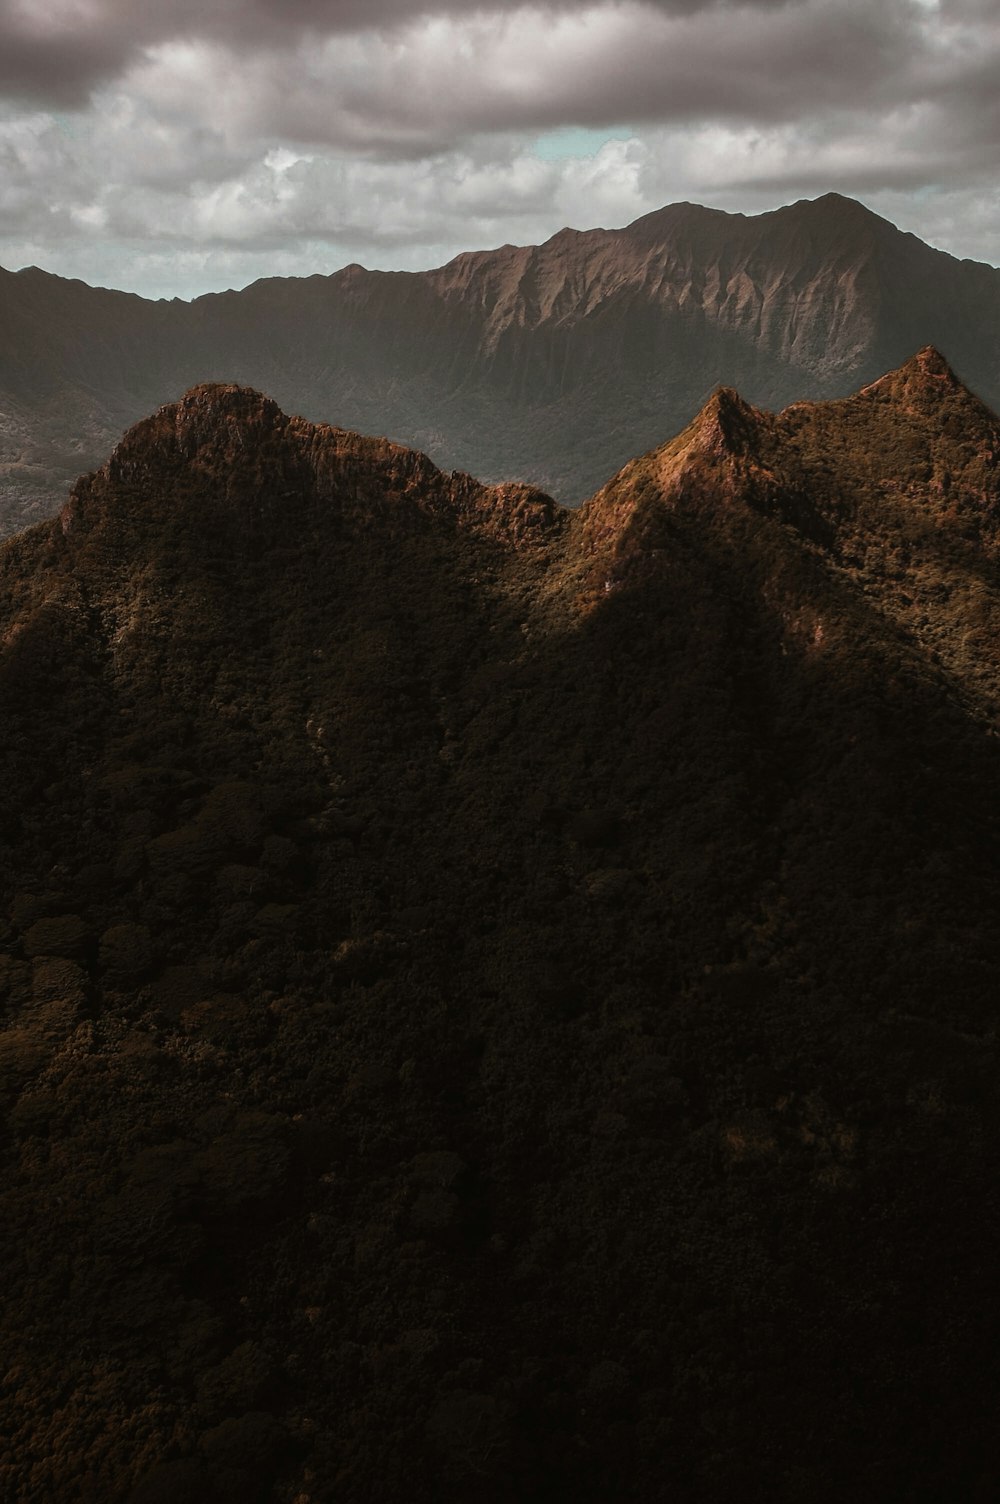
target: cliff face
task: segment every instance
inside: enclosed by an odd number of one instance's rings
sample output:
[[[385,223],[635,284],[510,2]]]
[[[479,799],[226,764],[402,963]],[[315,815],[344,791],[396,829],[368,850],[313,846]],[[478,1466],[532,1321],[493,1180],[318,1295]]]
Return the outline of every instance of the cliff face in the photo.
[[[986,1497],[993,1480],[996,1341],[994,1183],[997,955],[998,424],[933,349],[852,397],[768,414],[724,388],[675,439],[635,460],[574,513],[523,487],[487,487],[397,446],[286,416],[272,400],[238,386],[200,386],[136,426],[55,518],[0,549],[0,884],[0,1056],[4,1487],[18,1500],[391,1500],[662,1499],[665,1478],[691,1501]]]
[[[769,406],[847,393],[930,341],[944,350],[963,377],[989,401],[1000,402],[1000,272],[933,251],[850,200],[833,195],[748,219],[681,203],[617,231],[562,232],[544,245],[467,254],[438,270],[422,274],[372,273],[354,265],[330,277],[263,281],[242,292],[158,305],[30,272],[0,275],[2,433],[7,530],[54,509],[83,462],[96,462],[124,426],[197,380],[241,381],[269,391],[287,409],[417,445],[438,461],[496,479],[533,481],[565,501],[578,502],[624,461],[690,420],[720,380],[737,386],[749,400]]]

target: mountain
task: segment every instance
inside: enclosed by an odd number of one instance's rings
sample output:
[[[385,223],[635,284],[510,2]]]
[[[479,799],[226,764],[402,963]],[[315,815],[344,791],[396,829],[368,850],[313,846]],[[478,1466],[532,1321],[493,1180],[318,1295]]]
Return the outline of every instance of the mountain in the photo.
[[[6,849],[0,898],[4,1488],[11,1499],[123,1501],[469,1500],[792,1501],[988,1498],[995,1482],[997,1195],[997,663],[1000,425],[933,348],[847,399],[768,412],[721,388],[675,439],[631,462],[576,512],[525,486],[488,487],[394,444],[303,421],[246,387],[204,384],[135,426],[60,513],[0,548],[0,782]]]
[[[200,380],[238,382],[265,389],[288,410],[415,445],[437,461],[498,480],[527,480],[571,504],[589,494],[626,460],[689,422],[721,379],[764,406],[845,395],[929,342],[937,346],[984,399],[1000,406],[1000,271],[935,251],[853,201],[833,194],[749,218],[682,203],[642,218],[624,230],[563,231],[541,246],[468,254],[428,273],[381,273],[350,266],[332,276],[261,281],[241,292],[156,303],[55,278],[35,269],[0,275],[0,518],[7,533],[55,511],[76,473],[97,463],[126,425]]]

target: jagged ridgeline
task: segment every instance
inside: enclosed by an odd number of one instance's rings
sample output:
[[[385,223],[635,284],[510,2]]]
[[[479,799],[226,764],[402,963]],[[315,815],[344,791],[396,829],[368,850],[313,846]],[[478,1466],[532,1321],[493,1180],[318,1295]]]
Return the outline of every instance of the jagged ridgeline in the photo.
[[[986,1499],[995,1483],[997,1196],[997,663],[1000,425],[932,349],[849,398],[768,413],[721,389],[676,439],[632,462],[575,513],[526,486],[487,487],[395,445],[289,417],[254,390],[203,385],[132,429],[53,520],[15,538],[0,553],[2,1206],[5,1496],[20,1501],[486,1501],[801,1501]]]
[[[721,380],[734,384],[750,400],[774,409],[798,398],[828,399],[848,394],[931,341],[943,348],[963,378],[994,407],[1000,405],[1000,270],[937,252],[850,199],[833,194],[752,217],[676,203],[617,230],[562,231],[543,244],[468,253],[431,272],[370,272],[355,264],[329,276],[265,279],[241,291],[159,303],[54,277],[35,268],[0,276],[0,536],[56,512],[78,473],[101,462],[122,429],[199,380],[234,380],[267,391],[287,410],[390,436],[487,479],[531,479],[564,503],[578,504],[629,459],[689,423]]]

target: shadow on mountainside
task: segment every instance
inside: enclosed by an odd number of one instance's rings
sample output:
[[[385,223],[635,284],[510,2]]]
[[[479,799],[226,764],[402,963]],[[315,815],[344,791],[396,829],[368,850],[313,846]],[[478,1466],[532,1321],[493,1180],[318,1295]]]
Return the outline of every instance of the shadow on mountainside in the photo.
[[[208,393],[195,443],[173,409],[124,446],[58,523],[16,539],[2,554],[6,932],[0,1074],[4,1121],[8,1486],[24,1500],[447,1499],[811,1500],[984,1497],[992,1469],[995,1242],[996,739],[921,648],[812,544],[724,488],[684,506],[649,482],[646,507],[597,544],[597,511],[569,520],[531,492],[490,495],[398,451],[298,427]]]

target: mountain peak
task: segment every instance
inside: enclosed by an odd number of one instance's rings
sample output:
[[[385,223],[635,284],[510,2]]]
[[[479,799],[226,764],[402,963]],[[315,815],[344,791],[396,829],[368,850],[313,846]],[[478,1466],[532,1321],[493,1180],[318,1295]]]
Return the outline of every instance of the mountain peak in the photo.
[[[832,228],[841,226],[855,230],[866,228],[874,230],[878,227],[900,233],[895,225],[858,200],[835,191],[831,191],[814,199],[802,199],[771,212],[778,216],[793,216],[798,219],[823,224]]]
[[[241,421],[254,421],[281,416],[280,409],[276,402],[255,388],[229,382],[205,382],[189,388],[175,404],[167,404],[165,410],[175,408],[180,422],[207,417]]]
[[[742,455],[752,448],[759,432],[760,413],[732,387],[720,386],[709,398],[695,421],[701,439],[715,454]]]
[[[109,473],[117,480],[130,480],[137,465],[145,470],[151,463],[190,463],[198,455],[200,467],[233,465],[264,434],[283,429],[289,421],[275,401],[254,389],[233,383],[211,382],[191,387],[178,401],[166,404],[128,430],[115,448],[108,465]]]
[[[209,429],[219,424],[272,425],[284,417],[277,403],[257,389],[231,382],[204,382],[189,388],[178,400],[164,404],[148,417],[142,420],[127,431],[121,443],[129,443],[133,436],[145,436],[153,430],[172,427],[178,431],[195,433]]]
[[[740,212],[728,211],[687,201],[676,202],[650,212],[631,223],[623,233],[633,238],[660,239],[675,236],[678,232],[711,231],[725,227],[731,233],[739,233],[744,227],[763,226],[779,220],[791,219],[824,225],[830,230],[839,227],[860,229],[880,226],[893,230],[897,228],[857,199],[832,191],[814,199],[802,199],[776,209],[749,215]]]
[[[656,558],[668,553],[678,525],[716,532],[737,515],[777,520],[824,548],[842,522],[829,493],[831,465],[836,471],[836,496],[869,497],[874,474],[889,473],[894,496],[905,496],[916,517],[934,516],[938,536],[955,535],[956,550],[973,541],[992,555],[997,546],[1000,463],[1000,422],[959,379],[937,347],[927,344],[902,365],[851,397],[833,401],[794,403],[776,415],[751,405],[733,387],[718,387],[689,426],[672,441],[629,465],[585,506],[585,537],[604,569],[609,548],[617,561],[610,577],[615,589],[627,579],[642,579]]]
[[[944,355],[934,345],[926,345],[901,365],[862,389],[859,395],[877,399],[895,401],[907,406],[925,406],[929,403],[939,402],[947,395],[953,395],[978,407],[982,405],[956,374]]]
[[[742,492],[744,473],[754,468],[767,415],[752,406],[732,387],[720,386],[712,393],[692,422],[674,439],[632,462],[584,505],[586,546],[593,553],[601,553],[610,545],[631,573],[638,558],[655,556],[660,545],[666,516],[678,510],[690,514],[716,511],[727,506]]]
[[[958,379],[943,354],[934,345],[925,345],[900,369],[904,371],[908,370],[927,377],[946,379],[959,385]]]
[[[210,533],[215,544],[225,537],[238,550],[251,535],[254,548],[293,532],[304,519],[333,533],[363,531],[384,520],[390,531],[413,531],[419,515],[438,517],[445,526],[490,537],[519,549],[536,545],[561,526],[563,514],[550,497],[530,486],[513,483],[487,487],[463,472],[443,473],[423,453],[388,441],[286,415],[273,399],[252,388],[232,383],[203,383],[129,429],[99,472],[79,480],[61,514],[62,533],[78,538],[104,528],[118,529],[125,520],[139,542],[154,545],[161,518],[181,518],[187,541]],[[137,495],[154,502],[146,509],[135,505]]]
[[[801,208],[807,205],[815,210],[832,211],[841,214],[851,214],[856,216],[877,219],[881,217],[858,200],[854,198],[836,191],[830,191],[813,199],[801,200],[791,207]]]

